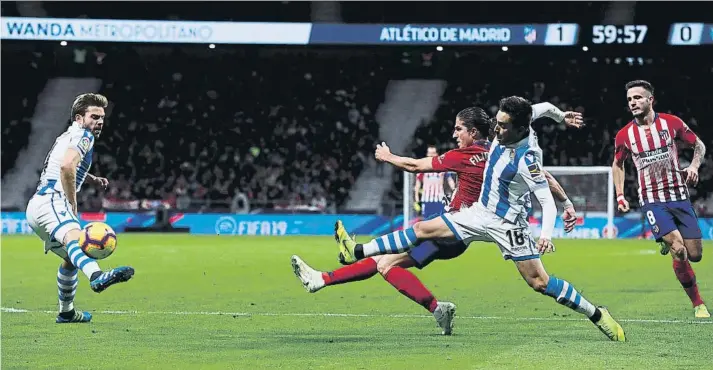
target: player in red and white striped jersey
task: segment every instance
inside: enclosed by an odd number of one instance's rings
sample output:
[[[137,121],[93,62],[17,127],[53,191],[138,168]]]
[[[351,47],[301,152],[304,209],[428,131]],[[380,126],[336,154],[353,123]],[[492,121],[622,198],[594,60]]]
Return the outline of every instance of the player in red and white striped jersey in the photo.
[[[695,212],[690,201],[687,184],[695,186],[698,181],[698,169],[705,154],[705,145],[680,118],[669,114],[657,113],[653,110],[654,88],[648,81],[636,80],[626,84],[628,107],[635,118],[618,132],[615,141],[615,159],[612,167],[617,197],[618,209],[626,213],[629,209],[629,204],[623,195],[624,185],[624,162],[630,155],[637,169],[639,202],[656,239],[661,245],[661,253],[665,255],[671,250],[675,274],[692,302],[695,316],[700,318],[711,317],[699,294],[694,273],[689,262],[699,262],[702,257],[701,232]],[[694,147],[694,155],[690,166],[683,170],[679,169],[678,149],[675,140],[677,139]]]
[[[430,218],[435,215],[439,215],[443,213],[445,205],[443,202],[445,195],[444,182],[446,179],[446,173],[442,172],[429,172],[425,173],[417,173],[414,189],[414,207],[417,212],[420,212],[424,219]],[[437,148],[433,145],[430,145],[427,150],[427,157],[431,158],[439,156]],[[448,178],[451,188],[455,188],[455,183],[452,178]]]

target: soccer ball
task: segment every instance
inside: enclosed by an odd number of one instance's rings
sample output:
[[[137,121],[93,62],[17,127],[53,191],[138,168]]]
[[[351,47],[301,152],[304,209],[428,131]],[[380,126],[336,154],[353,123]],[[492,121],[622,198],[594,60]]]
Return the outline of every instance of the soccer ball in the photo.
[[[95,259],[103,259],[111,255],[117,247],[117,238],[113,229],[107,224],[99,222],[93,222],[86,225],[82,231],[78,240],[80,248],[89,257]]]

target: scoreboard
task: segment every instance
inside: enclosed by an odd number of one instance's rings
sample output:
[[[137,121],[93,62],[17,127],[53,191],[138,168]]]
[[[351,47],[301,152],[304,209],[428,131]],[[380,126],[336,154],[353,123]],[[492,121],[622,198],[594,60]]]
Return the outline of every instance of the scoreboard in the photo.
[[[148,43],[239,44],[268,45],[370,45],[499,46],[519,45],[530,46],[600,46],[633,45],[650,46],[713,45],[713,24],[689,23],[626,24],[622,25],[605,24],[583,25],[575,23],[526,24],[365,24],[319,23],[221,22],[141,20],[1,17],[2,40],[115,42]]]
[[[709,45],[713,44],[713,24],[695,23],[675,23],[671,26],[668,41],[668,45]]]

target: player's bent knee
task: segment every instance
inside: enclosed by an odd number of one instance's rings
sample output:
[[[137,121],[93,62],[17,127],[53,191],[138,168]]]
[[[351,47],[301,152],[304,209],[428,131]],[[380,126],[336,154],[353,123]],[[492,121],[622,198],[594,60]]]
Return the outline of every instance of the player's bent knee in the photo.
[[[702,259],[702,254],[700,253],[693,252],[689,251],[688,254],[688,260],[695,263],[700,262]]]
[[[538,276],[539,277],[532,277],[528,279],[527,280],[529,286],[535,291],[539,293],[544,293],[547,287],[547,280],[543,278]]]
[[[417,237],[417,238],[422,239],[430,237],[431,229],[429,226],[427,221],[421,221],[419,222],[418,222],[413,225],[413,229]]]
[[[670,245],[671,253],[676,257],[680,259],[685,259],[687,254],[685,246],[681,243],[678,242],[674,242],[674,243]]]
[[[445,223],[442,218],[439,217],[425,221],[420,221],[413,225],[413,229],[418,239],[428,239],[439,238],[452,237],[453,235],[449,228]]]
[[[400,267],[407,268],[412,267],[412,263],[409,263],[411,259],[406,253],[395,255],[386,255],[382,256],[377,262],[377,270],[383,277],[394,267]]]
[[[81,229],[73,229],[68,231],[67,232],[63,239],[63,245],[65,245],[65,246],[72,241],[77,240],[78,240],[81,233]]]
[[[702,243],[701,239],[684,239],[684,245],[686,249],[688,256],[689,262],[700,262],[702,259]]]

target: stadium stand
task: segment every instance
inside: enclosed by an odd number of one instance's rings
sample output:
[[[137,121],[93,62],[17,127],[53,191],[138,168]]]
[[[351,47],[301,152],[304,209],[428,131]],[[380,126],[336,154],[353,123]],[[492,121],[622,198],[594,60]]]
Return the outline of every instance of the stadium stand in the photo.
[[[375,56],[351,57],[347,60],[313,54],[280,54],[261,57],[227,52],[209,59],[176,51],[163,55],[139,55],[122,48],[108,52],[97,73],[104,82],[102,91],[113,103],[106,130],[96,144],[94,172],[115,182],[105,204],[142,199],[162,199],[179,208],[227,209],[238,193],[247,195],[253,208],[313,206],[322,209],[327,205],[340,206],[371,152],[379,129],[373,115],[383,97],[386,80],[386,69]],[[91,190],[82,195],[83,207],[94,208],[100,206]]]
[[[51,61],[48,61],[45,53],[28,48],[9,50],[4,47],[2,51],[2,66],[5,71],[13,71],[6,74],[5,78],[12,82],[13,93],[2,94],[2,140],[1,144],[2,150],[2,177],[15,165],[19,151],[27,145],[32,126],[30,121],[32,117],[39,93],[46,82]]]

